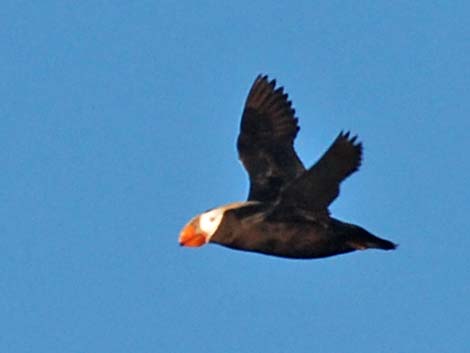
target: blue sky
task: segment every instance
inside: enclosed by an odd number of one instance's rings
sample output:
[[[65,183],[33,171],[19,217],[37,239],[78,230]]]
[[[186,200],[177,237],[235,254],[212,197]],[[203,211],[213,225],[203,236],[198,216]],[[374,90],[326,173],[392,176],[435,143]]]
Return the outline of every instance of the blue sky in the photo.
[[[470,6],[468,2],[344,1],[253,2],[99,1],[4,1],[0,9],[0,164],[0,352],[114,352],[344,352],[463,352],[468,346],[470,327],[469,192],[470,110]],[[257,73],[267,73],[287,88],[303,127],[295,144],[306,165],[314,163],[342,129],[352,129],[366,146],[363,167],[342,185],[342,196],[330,207],[335,217],[356,223],[401,245],[396,252],[367,251],[320,260],[296,261],[233,251],[213,245],[197,249],[179,248],[176,237],[187,219],[208,208],[247,197],[247,178],[237,158],[235,146],[242,104]]]

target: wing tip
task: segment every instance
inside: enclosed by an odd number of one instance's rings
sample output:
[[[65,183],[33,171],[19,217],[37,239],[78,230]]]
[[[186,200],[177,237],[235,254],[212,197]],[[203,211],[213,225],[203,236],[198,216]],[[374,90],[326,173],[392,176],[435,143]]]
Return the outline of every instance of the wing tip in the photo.
[[[344,131],[342,129],[336,139],[335,143],[346,144],[352,147],[354,152],[356,161],[356,165],[352,168],[351,173],[358,171],[363,161],[363,142],[358,141],[359,135],[352,135],[350,130]]]
[[[275,119],[285,119],[282,117],[285,117],[292,120],[294,124],[298,125],[298,117],[294,116],[296,112],[292,105],[292,101],[289,99],[289,95],[285,91],[284,85],[276,87],[277,83],[276,79],[269,79],[268,75],[263,73],[259,73],[252,85],[245,102],[245,108],[252,108],[259,112],[259,113],[268,115]]]
[[[270,80],[268,74],[260,73],[256,76],[254,83],[252,84],[255,85],[256,83],[263,82],[273,86],[277,85],[276,84],[276,79],[274,79]]]
[[[358,141],[359,136],[358,134],[352,135],[350,130],[347,130],[345,133],[344,130],[341,130],[339,134],[336,139],[338,141],[346,141],[350,143],[355,147],[361,147],[362,149],[362,142]]]

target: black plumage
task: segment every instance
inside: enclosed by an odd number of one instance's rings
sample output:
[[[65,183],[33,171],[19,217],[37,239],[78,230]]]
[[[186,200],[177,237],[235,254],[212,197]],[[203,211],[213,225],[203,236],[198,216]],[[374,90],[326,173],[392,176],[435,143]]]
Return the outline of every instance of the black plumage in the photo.
[[[275,200],[283,186],[302,174],[305,170],[293,147],[294,140],[299,130],[298,120],[295,116],[295,110],[291,107],[292,103],[288,99],[288,95],[284,93],[282,87],[275,89],[275,79],[269,82],[266,76],[258,76],[255,81],[248,95],[242,117],[237,145],[240,159],[249,175],[250,181],[250,189],[248,199],[266,202]]]
[[[180,244],[190,246],[199,246],[209,242],[216,243],[235,249],[291,258],[318,258],[371,248],[387,250],[395,249],[396,245],[390,241],[377,237],[359,226],[343,222],[331,217],[328,208],[339,194],[341,182],[360,168],[362,157],[362,144],[348,132],[341,132],[321,158],[310,168],[306,169],[295,152],[293,144],[299,130],[298,122],[291,102],[282,87],[276,88],[275,80],[269,81],[268,77],[259,75],[256,79],[248,95],[243,112],[237,144],[240,159],[248,173],[250,182],[250,188],[247,202],[234,203],[213,209],[194,218],[184,228],[180,237]]]

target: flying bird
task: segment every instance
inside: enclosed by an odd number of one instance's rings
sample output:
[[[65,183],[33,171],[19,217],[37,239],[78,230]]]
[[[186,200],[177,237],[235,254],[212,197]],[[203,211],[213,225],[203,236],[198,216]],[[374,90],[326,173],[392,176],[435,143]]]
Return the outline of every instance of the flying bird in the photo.
[[[242,116],[237,145],[239,157],[249,176],[250,187],[247,201],[232,203],[211,209],[191,219],[182,229],[179,239],[180,246],[198,247],[208,243],[215,243],[234,249],[288,258],[314,259],[372,248],[386,250],[396,249],[396,245],[390,241],[377,237],[360,226],[344,222],[331,217],[328,208],[339,194],[340,183],[360,167],[362,154],[362,144],[348,132],[341,132],[320,159],[307,170],[296,153],[293,144],[299,130],[298,120],[288,96],[283,87],[276,88],[276,81],[268,79],[267,75],[259,75],[255,80],[248,94]]]

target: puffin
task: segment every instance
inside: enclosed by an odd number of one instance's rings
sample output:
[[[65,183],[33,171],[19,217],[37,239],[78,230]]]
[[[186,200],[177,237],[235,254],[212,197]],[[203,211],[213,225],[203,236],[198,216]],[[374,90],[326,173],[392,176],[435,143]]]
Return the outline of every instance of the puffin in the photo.
[[[276,87],[276,80],[270,80],[267,75],[258,75],[248,93],[242,115],[237,144],[239,158],[249,176],[249,189],[247,201],[235,202],[210,209],[192,218],[183,228],[179,236],[179,245],[186,247],[198,247],[210,243],[218,244],[233,249],[292,259],[309,259],[322,258],[367,249],[394,250],[397,245],[390,241],[379,237],[357,225],[338,220],[330,216],[329,205],[338,197],[341,182],[360,168],[362,157],[362,143],[348,132],[340,132],[331,145],[318,161],[309,168],[305,168],[294,148],[294,141],[300,129],[292,103],[282,87]]]

